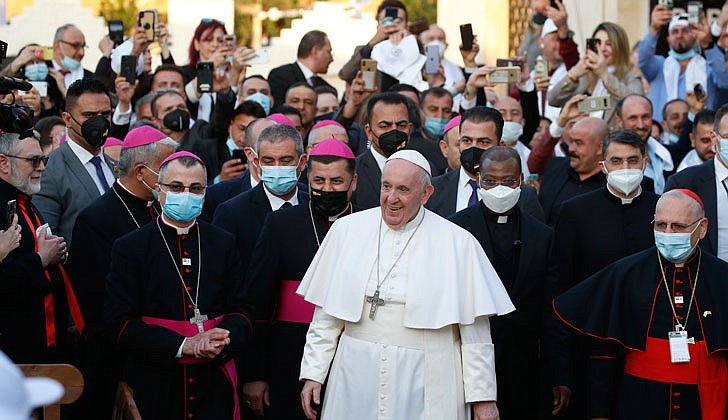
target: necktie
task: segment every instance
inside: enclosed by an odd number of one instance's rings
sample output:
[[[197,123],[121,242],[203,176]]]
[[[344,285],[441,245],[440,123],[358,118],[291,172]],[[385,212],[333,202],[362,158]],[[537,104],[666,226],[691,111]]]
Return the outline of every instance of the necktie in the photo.
[[[98,176],[102,186],[104,188],[104,192],[108,191],[110,187],[109,186],[102,169],[101,163],[101,159],[99,156],[95,156],[91,159],[91,163],[94,165],[96,172],[97,176]]]
[[[318,84],[318,77],[315,75],[314,75],[309,78],[309,83],[312,87],[316,87]]]
[[[284,202],[282,206],[280,207],[283,208],[287,208],[292,207],[292,204],[289,202]]]
[[[468,202],[468,207],[477,204],[478,200],[477,183],[476,181],[471,179],[468,183],[472,189],[472,192]]]

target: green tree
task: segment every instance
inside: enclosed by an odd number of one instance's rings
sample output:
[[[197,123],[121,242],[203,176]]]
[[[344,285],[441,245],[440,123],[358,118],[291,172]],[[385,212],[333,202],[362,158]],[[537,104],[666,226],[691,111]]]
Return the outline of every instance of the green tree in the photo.
[[[406,7],[408,12],[408,20],[413,23],[415,20],[424,18],[431,24],[437,22],[437,0],[401,0]]]
[[[107,20],[122,20],[127,35],[132,33],[138,19],[138,11],[135,0],[101,0],[99,6],[99,15]]]

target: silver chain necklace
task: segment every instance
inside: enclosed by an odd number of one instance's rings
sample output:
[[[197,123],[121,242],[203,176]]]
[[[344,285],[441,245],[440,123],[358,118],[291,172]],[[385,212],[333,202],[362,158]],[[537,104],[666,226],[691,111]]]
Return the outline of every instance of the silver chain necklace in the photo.
[[[386,305],[384,299],[380,299],[380,287],[387,279],[407,248],[411,240],[417,232],[423,221],[425,215],[424,213],[414,230],[405,243],[401,251],[386,273],[383,279],[380,280],[381,242],[382,219],[380,218],[379,230],[378,232],[377,255],[377,262],[376,266],[377,274],[377,285],[374,294],[366,297],[366,301],[370,304],[369,318],[374,321],[377,309],[377,307]]]
[[[201,314],[198,305],[199,292],[201,273],[201,233],[198,224],[198,265],[197,282],[195,298],[193,299],[185,282],[180,269],[165,238],[158,218],[156,222],[161,236],[171,259],[176,269],[185,291],[193,305],[194,316],[189,320],[191,324],[196,324],[199,332],[204,333],[203,322],[208,320],[207,315]]]
[[[140,228],[140,226],[127,205],[120,195],[112,185],[111,189],[120,201],[126,210],[133,221],[137,228]]]

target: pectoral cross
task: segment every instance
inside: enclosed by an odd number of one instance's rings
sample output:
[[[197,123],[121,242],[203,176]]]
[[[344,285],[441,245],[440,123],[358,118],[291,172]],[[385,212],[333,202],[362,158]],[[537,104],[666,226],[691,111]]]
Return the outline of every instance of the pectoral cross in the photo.
[[[371,304],[369,314],[369,319],[374,320],[376,313],[377,309],[380,305],[383,306],[385,305],[385,301],[379,298],[380,294],[379,289],[374,292],[373,296],[369,296],[366,298],[367,302]]]
[[[200,310],[196,307],[194,309],[194,316],[190,319],[190,323],[195,324],[196,324],[198,329],[199,333],[204,333],[203,322],[208,320],[208,316],[201,314]]]

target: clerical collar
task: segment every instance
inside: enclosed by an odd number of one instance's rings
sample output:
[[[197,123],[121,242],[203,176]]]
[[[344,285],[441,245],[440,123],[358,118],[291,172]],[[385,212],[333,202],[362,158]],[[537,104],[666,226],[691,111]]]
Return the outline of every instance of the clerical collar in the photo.
[[[611,186],[607,183],[606,187],[608,192],[615,197],[620,200],[622,205],[631,204],[632,204],[633,200],[641,195],[642,189],[641,184],[638,188],[637,194],[634,196],[630,198],[624,198],[619,196],[613,191]]]
[[[341,212],[338,214],[333,216],[329,216],[328,219],[329,222],[333,222],[337,220],[339,218],[343,216],[348,214],[351,208],[351,202],[349,202],[345,209]]]
[[[138,199],[141,201],[146,201],[147,205],[147,207],[151,207],[154,203],[154,200],[150,201],[146,200],[145,199],[140,197],[135,194],[128,188],[122,183],[121,179],[117,179],[116,184],[120,187],[126,192],[133,197]]]
[[[417,215],[410,221],[405,224],[402,228],[398,229],[393,229],[384,223],[384,226],[388,229],[395,232],[402,233],[407,232],[416,228],[420,223],[424,216],[425,210],[423,206],[421,206],[419,211]]]
[[[191,222],[188,226],[184,227],[178,227],[172,224],[171,223],[168,219],[166,215],[167,214],[162,213],[161,218],[162,222],[169,227],[176,230],[177,235],[188,235],[191,229],[196,223],[196,219]]]

